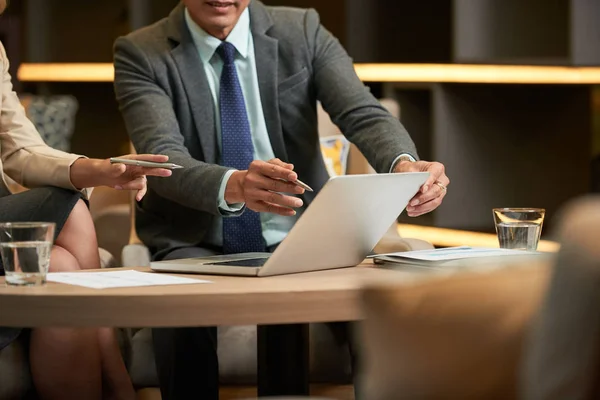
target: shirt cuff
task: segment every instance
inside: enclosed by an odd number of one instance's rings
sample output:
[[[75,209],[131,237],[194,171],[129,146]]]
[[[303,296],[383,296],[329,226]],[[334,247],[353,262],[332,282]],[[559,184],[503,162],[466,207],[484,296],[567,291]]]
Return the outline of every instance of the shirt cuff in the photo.
[[[231,169],[226,172],[221,182],[218,194],[218,207],[221,213],[225,215],[232,213],[237,213],[243,209],[246,203],[238,203],[228,204],[224,197],[226,188],[228,181],[232,175],[237,170]]]
[[[407,153],[402,153],[395,158],[391,165],[389,172],[392,173],[396,165],[400,160],[401,157],[408,157],[411,162],[416,162],[416,160],[411,154]]]

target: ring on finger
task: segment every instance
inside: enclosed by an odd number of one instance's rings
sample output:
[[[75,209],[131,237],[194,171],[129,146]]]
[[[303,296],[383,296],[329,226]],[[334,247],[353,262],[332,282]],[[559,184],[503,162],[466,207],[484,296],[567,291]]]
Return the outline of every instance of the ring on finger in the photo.
[[[437,182],[433,182],[442,189],[440,190],[447,191],[447,187],[439,181],[435,181]]]

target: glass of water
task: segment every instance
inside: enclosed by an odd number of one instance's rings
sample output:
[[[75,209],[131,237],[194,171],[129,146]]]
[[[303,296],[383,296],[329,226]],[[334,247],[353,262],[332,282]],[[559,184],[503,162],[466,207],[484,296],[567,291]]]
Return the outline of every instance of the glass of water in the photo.
[[[546,210],[538,208],[494,208],[493,212],[495,220],[495,225],[500,247],[501,248],[535,251],[537,248],[541,234],[543,222]]]
[[[22,286],[37,286],[45,283],[50,261],[50,255],[54,236],[55,224],[48,222],[14,222],[10,223],[0,223],[0,250],[3,266],[5,271],[7,284]]]

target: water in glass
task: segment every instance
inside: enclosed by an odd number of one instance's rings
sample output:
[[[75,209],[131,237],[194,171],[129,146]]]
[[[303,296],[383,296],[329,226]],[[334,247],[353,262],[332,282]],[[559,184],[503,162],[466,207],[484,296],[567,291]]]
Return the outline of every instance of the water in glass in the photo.
[[[44,283],[49,266],[51,248],[53,243],[49,241],[22,241],[20,242],[6,242],[0,243],[0,251],[5,270],[7,283],[15,285],[39,285]]]
[[[500,248],[518,249],[523,250],[535,251],[541,234],[541,227],[539,224],[527,222],[502,222],[497,224],[497,230]]]

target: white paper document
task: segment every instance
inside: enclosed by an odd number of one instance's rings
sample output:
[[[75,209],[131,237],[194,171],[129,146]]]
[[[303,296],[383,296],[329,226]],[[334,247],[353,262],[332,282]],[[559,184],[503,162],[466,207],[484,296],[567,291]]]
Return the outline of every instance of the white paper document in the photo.
[[[439,262],[486,257],[520,256],[533,255],[539,255],[544,253],[537,252],[496,248],[487,248],[479,247],[461,246],[459,247],[443,248],[439,249],[402,252],[381,254],[375,255],[371,257],[381,261],[396,262]]]
[[[165,274],[153,273],[149,273],[132,270],[121,270],[123,271],[100,272],[86,272],[64,273],[60,272],[47,274],[47,281],[82,286],[97,289],[147,286],[166,285],[198,284],[203,283],[211,283],[210,281],[180,277]]]

